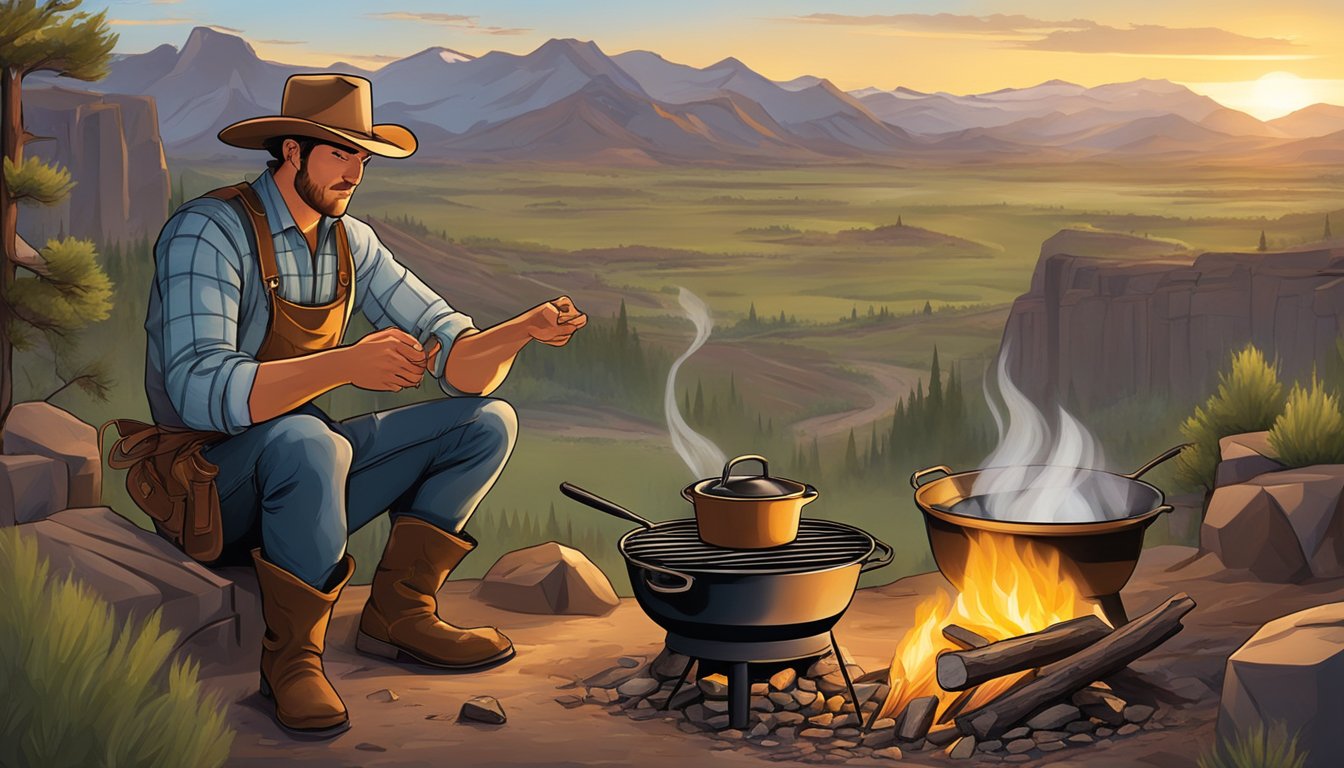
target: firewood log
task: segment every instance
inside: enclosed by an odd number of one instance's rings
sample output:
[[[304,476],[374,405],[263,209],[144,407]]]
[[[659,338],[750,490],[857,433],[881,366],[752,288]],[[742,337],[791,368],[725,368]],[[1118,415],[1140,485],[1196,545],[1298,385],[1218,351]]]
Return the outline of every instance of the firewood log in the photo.
[[[943,690],[959,691],[974,687],[986,681],[1012,673],[1043,666],[1064,658],[1104,637],[1112,631],[1111,627],[1095,615],[1058,623],[1038,632],[994,642],[979,648],[946,652],[939,655],[936,665],[937,679]]]

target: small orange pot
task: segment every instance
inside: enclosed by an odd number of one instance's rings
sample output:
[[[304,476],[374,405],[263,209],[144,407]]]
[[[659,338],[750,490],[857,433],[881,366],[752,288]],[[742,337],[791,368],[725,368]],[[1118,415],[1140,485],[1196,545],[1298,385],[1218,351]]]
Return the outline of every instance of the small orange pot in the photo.
[[[818,491],[812,485],[769,476],[767,459],[758,455],[742,455],[726,463],[721,477],[698,481],[682,489],[682,496],[693,504],[699,537],[706,544],[733,549],[762,549],[790,544],[797,537],[802,507],[819,497]],[[762,468],[761,474],[744,476],[729,474],[737,463],[750,460],[758,461]]]

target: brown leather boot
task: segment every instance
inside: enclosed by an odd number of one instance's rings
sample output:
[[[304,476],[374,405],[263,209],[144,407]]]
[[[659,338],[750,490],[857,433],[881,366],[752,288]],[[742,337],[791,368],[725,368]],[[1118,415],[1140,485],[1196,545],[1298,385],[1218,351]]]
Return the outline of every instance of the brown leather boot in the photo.
[[[338,583],[327,593],[319,592],[290,573],[263,559],[258,548],[253,554],[261,592],[263,615],[266,626],[261,657],[261,694],[276,701],[276,719],[288,730],[308,735],[333,735],[349,728],[346,706],[325,675],[322,664],[326,632],[337,597],[354,571],[354,560],[347,554],[337,567]]]
[[[463,629],[444,622],[437,615],[436,594],[448,575],[475,546],[475,541],[446,532],[418,519],[400,516],[394,523],[384,552],[373,579],[368,600],[362,614],[356,645],[359,650],[372,655],[402,661],[411,660],[446,669],[467,670],[493,665],[511,658],[515,652],[509,639],[491,627]]]

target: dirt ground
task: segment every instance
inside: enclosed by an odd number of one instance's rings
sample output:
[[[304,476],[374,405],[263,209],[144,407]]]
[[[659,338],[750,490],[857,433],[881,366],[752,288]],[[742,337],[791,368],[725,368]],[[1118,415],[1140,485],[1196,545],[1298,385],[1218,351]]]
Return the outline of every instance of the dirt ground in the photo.
[[[605,617],[556,617],[514,613],[485,606],[469,597],[475,581],[447,583],[440,595],[443,616],[464,625],[496,624],[514,639],[519,656],[498,668],[465,676],[391,664],[355,652],[354,631],[368,587],[348,588],[337,607],[326,656],[326,666],[351,713],[352,729],[328,741],[296,741],[273,723],[269,704],[256,693],[256,669],[211,677],[210,683],[233,703],[229,717],[238,732],[230,766],[569,766],[638,765],[653,768],[704,764],[760,766],[776,763],[763,748],[680,731],[672,720],[633,720],[592,704],[567,709],[555,701],[561,685],[611,667],[620,656],[653,657],[661,647],[663,634],[631,598]],[[1344,579],[1293,586],[1256,583],[1189,548],[1166,546],[1147,550],[1123,598],[1134,617],[1175,592],[1187,591],[1199,605],[1185,620],[1186,630],[1109,682],[1132,701],[1154,700],[1169,728],[1048,754],[1031,764],[1096,768],[1195,766],[1200,753],[1211,744],[1226,657],[1268,620],[1318,604],[1344,600]],[[915,605],[943,580],[937,573],[909,577],[883,587],[860,590],[836,631],[841,642],[866,670],[885,666],[899,636],[911,625]],[[492,726],[457,722],[456,715],[465,699],[479,695],[496,696],[509,716],[506,725]],[[935,752],[914,752],[897,762],[876,758],[850,759],[852,765],[940,766],[980,762],[950,760]],[[377,694],[385,689],[397,694],[393,702]]]

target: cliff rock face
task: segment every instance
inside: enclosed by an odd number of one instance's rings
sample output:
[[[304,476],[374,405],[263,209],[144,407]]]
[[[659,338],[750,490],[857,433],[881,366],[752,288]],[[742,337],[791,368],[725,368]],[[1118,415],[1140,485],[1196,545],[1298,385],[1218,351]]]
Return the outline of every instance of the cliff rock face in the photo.
[[[60,233],[102,241],[120,241],[147,235],[152,238],[167,218],[170,183],[159,130],[156,106],[151,97],[93,93],[55,87],[25,89],[23,95],[24,119],[28,132],[48,140],[35,140],[27,145],[24,152],[68,168],[76,185],[67,200],[59,206],[26,208],[20,215],[20,230],[37,246]]]
[[[1075,399],[1086,407],[1134,396],[1168,394],[1176,402],[1193,403],[1207,396],[1216,386],[1218,372],[1226,366],[1230,352],[1250,341],[1278,360],[1284,380],[1309,378],[1313,365],[1332,355],[1344,318],[1344,248],[1265,253],[1206,253],[1194,256],[1171,247],[1133,248],[1144,239],[1097,233],[1063,232],[1044,243],[1029,292],[1016,300],[1005,328],[1003,343],[1011,346],[1010,370],[1016,384],[1034,400]],[[1125,260],[1076,253],[1097,250],[1097,238],[1109,239]]]

